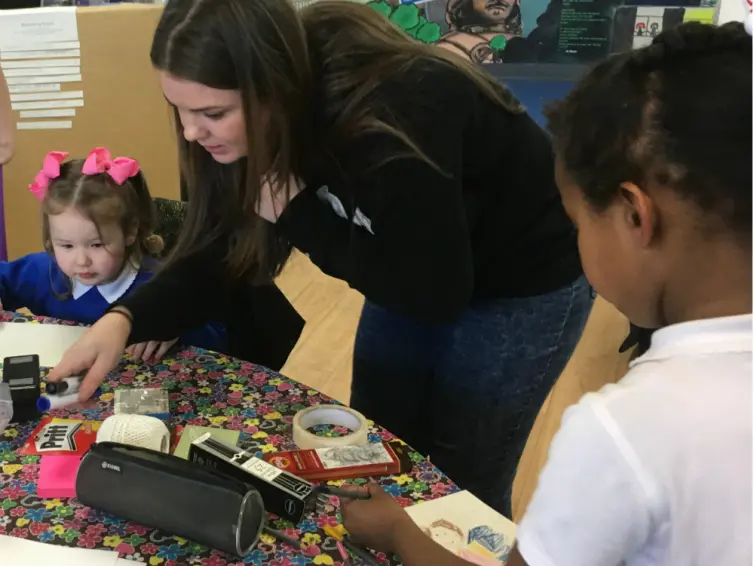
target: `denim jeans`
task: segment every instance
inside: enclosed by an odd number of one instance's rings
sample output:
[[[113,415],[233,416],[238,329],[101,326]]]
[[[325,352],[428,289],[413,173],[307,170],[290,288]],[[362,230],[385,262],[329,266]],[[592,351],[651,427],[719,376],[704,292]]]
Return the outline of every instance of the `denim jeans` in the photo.
[[[356,335],[351,406],[386,428],[424,454],[463,489],[467,489],[498,511],[510,518],[512,485],[518,463],[539,411],[578,343],[593,303],[593,294],[585,278],[581,277],[570,285],[551,293],[535,297],[493,300],[471,304],[453,324],[435,325],[402,316],[369,302],[365,303]]]

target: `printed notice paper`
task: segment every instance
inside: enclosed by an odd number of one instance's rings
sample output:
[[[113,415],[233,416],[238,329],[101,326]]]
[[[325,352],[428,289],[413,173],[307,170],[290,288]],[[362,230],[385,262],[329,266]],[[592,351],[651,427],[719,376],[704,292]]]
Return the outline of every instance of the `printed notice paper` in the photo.
[[[66,129],[72,129],[72,121],[54,120],[48,121],[23,121],[17,122],[17,130],[43,130]]]
[[[76,15],[76,9],[71,7],[37,8],[7,11],[0,14],[0,49],[35,49],[34,44],[57,42],[78,42],[78,33]]]
[[[21,94],[10,94],[11,103],[12,102],[39,101],[44,100],[74,99],[79,98],[83,98],[83,91],[77,91],[53,92],[36,92]]]
[[[82,74],[66,74],[64,75],[45,76],[21,77],[10,77],[6,78],[6,81],[9,86],[14,85],[18,85],[41,84],[54,82],[55,83],[74,82],[78,82],[82,81]]]
[[[61,84],[57,83],[48,83],[44,84],[20,85],[10,85],[8,86],[10,94],[17,93],[26,93],[49,92],[57,92],[61,91]]]
[[[1,66],[12,94],[53,91],[62,92],[61,84],[81,82],[80,49],[75,7],[57,7],[53,8],[37,8],[24,10],[0,11],[0,54]],[[63,96],[38,98],[31,96],[13,100],[13,110],[19,112],[16,128],[20,130],[51,130],[70,129],[73,124],[72,120],[55,120],[55,118],[75,118],[76,112],[71,109],[84,107],[83,92],[78,85],[65,85],[74,88],[69,95],[63,91]],[[26,119],[53,118],[48,120],[26,121]]]
[[[56,58],[61,58],[80,57],[80,53],[79,42],[70,42],[78,47],[68,49],[56,48],[52,46],[56,44],[36,44],[35,50],[31,51],[25,50],[4,50],[0,49],[0,60],[14,60],[33,59]]]

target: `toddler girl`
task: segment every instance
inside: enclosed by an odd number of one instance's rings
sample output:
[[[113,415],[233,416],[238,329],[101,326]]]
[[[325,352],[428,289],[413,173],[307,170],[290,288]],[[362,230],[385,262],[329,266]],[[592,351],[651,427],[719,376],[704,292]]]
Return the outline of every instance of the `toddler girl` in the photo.
[[[162,239],[153,233],[153,205],[145,179],[136,160],[123,157],[113,159],[105,148],[95,148],[85,160],[66,160],[68,153],[52,152],[45,157],[42,168],[28,189],[41,201],[43,216],[42,229],[45,252],[31,254],[11,262],[0,262],[0,302],[7,311],[25,307],[35,314],[88,324],[92,324],[108,310],[111,304],[128,294],[150,279],[158,265],[154,255],[162,250]],[[225,330],[218,325],[207,325],[179,338],[181,343],[222,352],[225,346]],[[177,340],[133,345],[130,350],[143,359],[160,359]]]
[[[548,113],[556,151],[556,177],[566,210],[579,231],[579,244],[584,270],[596,290],[642,328],[657,328],[648,351],[634,362],[628,374],[619,383],[587,396],[566,411],[531,503],[518,529],[518,543],[508,566],[629,566],[750,565],[752,561],[752,41],[740,23],[716,27],[689,22],[660,34],[649,47],[613,57],[597,66],[565,100]],[[400,554],[406,566],[458,566],[468,564],[423,535],[391,497],[373,485],[371,501],[345,501],[343,512],[347,530],[373,547]]]

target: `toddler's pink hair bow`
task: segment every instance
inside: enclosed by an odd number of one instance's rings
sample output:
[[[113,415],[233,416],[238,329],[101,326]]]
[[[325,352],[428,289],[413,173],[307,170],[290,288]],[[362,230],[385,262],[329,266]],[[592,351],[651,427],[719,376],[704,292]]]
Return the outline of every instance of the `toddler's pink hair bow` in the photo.
[[[47,154],[44,159],[42,168],[36,176],[33,183],[29,185],[29,190],[35,195],[38,200],[43,200],[50,182],[52,180],[60,176],[60,167],[63,162],[69,155],[67,152],[60,152],[54,151]]]
[[[117,184],[122,185],[129,178],[134,176],[138,173],[140,168],[138,162],[132,158],[122,157],[111,159],[111,154],[107,149],[99,147],[92,150],[86,159],[82,168],[82,173],[89,175],[94,175],[103,173],[107,173]]]

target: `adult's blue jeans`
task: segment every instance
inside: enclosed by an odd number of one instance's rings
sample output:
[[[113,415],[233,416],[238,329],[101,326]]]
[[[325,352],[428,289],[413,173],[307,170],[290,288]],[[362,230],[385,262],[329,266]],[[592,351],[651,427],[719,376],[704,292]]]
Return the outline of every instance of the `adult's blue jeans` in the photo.
[[[355,343],[351,406],[386,428],[424,454],[463,489],[467,489],[504,515],[511,517],[511,490],[518,463],[538,413],[552,387],[564,369],[581,336],[593,303],[593,294],[585,278],[581,277],[570,285],[545,295],[525,298],[503,299],[473,303],[453,324],[433,325],[402,316],[367,301],[362,312]]]

